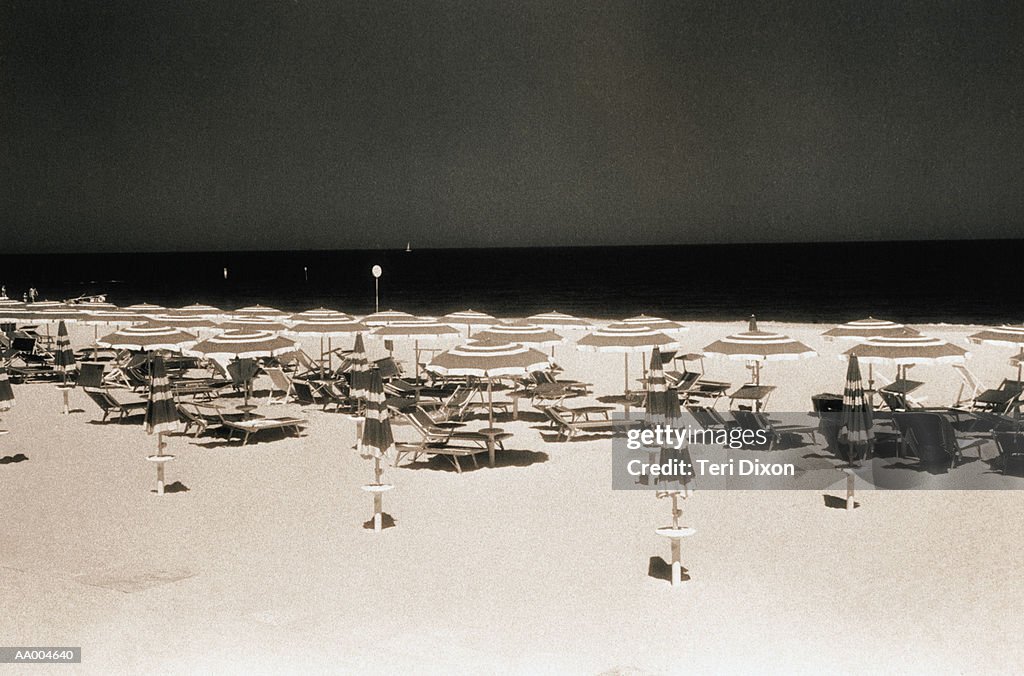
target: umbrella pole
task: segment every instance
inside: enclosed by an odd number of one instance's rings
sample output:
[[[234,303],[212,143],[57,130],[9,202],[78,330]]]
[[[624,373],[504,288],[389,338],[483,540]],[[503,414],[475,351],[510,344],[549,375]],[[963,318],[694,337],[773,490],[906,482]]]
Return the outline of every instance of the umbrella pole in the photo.
[[[320,359],[320,376],[322,380],[325,374],[324,363],[325,358],[324,345],[324,339],[322,335],[320,337],[320,352],[321,350]]]
[[[627,416],[630,412],[629,399],[629,354],[627,351],[624,355],[624,411]]]
[[[159,461],[156,462],[157,468],[157,494],[163,496],[165,491],[164,463]],[[163,438],[163,432],[159,432],[157,436],[158,443],[157,456],[161,456],[163,455],[162,451],[165,445]]]
[[[418,340],[417,338],[414,342],[415,375],[416,384],[418,385],[420,382],[420,371],[419,358],[420,352]]]
[[[487,390],[488,394],[488,421],[490,429],[494,427],[493,410],[492,379],[488,374],[488,386]],[[488,448],[489,454],[489,466],[494,468],[495,454],[495,443],[493,438],[489,438]]]
[[[378,491],[374,493],[374,503],[373,530],[376,532],[382,532],[382,493]],[[375,457],[374,482],[378,487],[381,483],[382,473],[379,457]]]

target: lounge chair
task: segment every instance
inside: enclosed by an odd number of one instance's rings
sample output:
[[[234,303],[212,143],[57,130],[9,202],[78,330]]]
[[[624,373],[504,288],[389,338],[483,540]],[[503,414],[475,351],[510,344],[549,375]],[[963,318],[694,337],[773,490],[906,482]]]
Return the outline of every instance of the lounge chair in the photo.
[[[297,437],[303,436],[302,430],[308,423],[307,419],[292,417],[281,417],[269,418],[257,417],[239,420],[228,418],[221,407],[209,407],[215,412],[222,428],[228,430],[228,441],[230,442],[236,432],[240,432],[243,446],[247,444],[251,435],[270,430],[292,430]]]
[[[297,402],[304,405],[321,405],[323,402],[323,398],[320,392],[321,388],[317,385],[305,380],[295,378],[292,382],[292,388],[294,396]]]
[[[953,364],[952,366],[957,372],[962,380],[954,406],[961,406],[976,399],[986,388],[981,383],[978,379],[965,365],[959,364]]]
[[[785,434],[809,435],[814,444],[817,440],[818,425],[780,424],[771,420],[765,413],[746,410],[734,410],[732,414],[739,428],[745,431],[766,432],[767,442],[765,450],[771,451]]]
[[[147,400],[124,400],[115,395],[113,390],[105,388],[96,389],[92,388],[84,388],[84,393],[99,406],[103,412],[102,422],[106,422],[110,414],[117,414],[117,419],[120,421],[129,416],[146,412]]]
[[[724,429],[728,427],[728,423],[719,412],[710,406],[695,404],[687,404],[685,407],[687,412],[692,416],[697,424],[703,429],[709,430]]]
[[[535,371],[532,374],[534,380],[538,386],[543,385],[561,386],[572,393],[580,395],[590,394],[593,384],[576,380],[562,379],[556,379],[550,371]]]
[[[624,429],[629,423],[625,421],[597,420],[593,421],[573,421],[562,409],[552,406],[545,406],[541,410],[556,429],[559,440],[570,440],[581,434],[614,434]]]
[[[1024,435],[1018,430],[1010,432],[1007,431],[994,433],[993,436],[996,442],[1002,462],[1001,470],[1003,474],[1008,474],[1011,462],[1019,460],[1024,457]]]
[[[346,380],[336,380],[334,381],[321,381],[318,391],[322,404],[322,409],[326,411],[329,406],[334,405],[336,411],[352,409],[356,406],[357,402],[349,396]]]
[[[288,402],[290,398],[295,396],[293,381],[284,371],[282,367],[268,367],[263,370],[270,380],[272,386],[267,401],[268,404],[283,404]],[[275,392],[281,392],[280,396],[275,396]]]
[[[980,459],[980,448],[985,440],[981,438],[961,438],[957,436],[950,420],[945,416],[937,413],[919,412],[893,413],[893,419],[899,431],[900,439],[898,454],[903,455],[909,454],[917,458],[922,465],[954,467],[963,460],[963,451],[973,447],[978,449],[978,455]]]
[[[401,414],[419,434],[421,438],[419,444],[403,444],[397,447],[395,463],[396,467],[401,460],[412,454],[413,462],[421,455],[442,455],[451,462],[458,473],[462,472],[459,457],[471,457],[475,466],[479,467],[475,456],[487,451],[487,436],[476,432],[439,427],[425,410],[419,406]],[[499,449],[504,450],[503,440],[512,437],[508,432],[495,437],[495,443]],[[468,441],[471,445],[452,444],[453,441]]]

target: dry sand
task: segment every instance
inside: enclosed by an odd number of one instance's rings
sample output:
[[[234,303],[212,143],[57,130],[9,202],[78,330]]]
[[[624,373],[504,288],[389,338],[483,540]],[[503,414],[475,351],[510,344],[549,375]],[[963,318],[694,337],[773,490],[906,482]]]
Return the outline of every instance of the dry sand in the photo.
[[[855,512],[824,508],[822,491],[697,492],[684,503],[684,522],[698,530],[682,549],[692,580],[676,588],[647,576],[649,557],[669,554],[654,529],[669,522],[669,504],[650,493],[611,491],[610,442],[603,440],[557,443],[542,441],[537,421],[503,422],[512,458],[544,453],[545,461],[455,473],[440,463],[388,470],[386,478],[397,486],[384,500],[398,526],[378,535],[362,530],[372,502],[358,487],[371,478],[371,464],[354,453],[355,422],[346,416],[292,405],[261,407],[265,414],[301,413],[311,420],[307,436],[228,446],[218,438],[171,437],[168,476],[190,490],[156,497],[153,467],[143,459],[156,445],[140,425],[94,424],[99,410],[79,392],[72,392],[73,415],[61,416],[60,395],[51,385],[16,385],[17,407],[1,416],[0,457],[24,452],[28,461],[0,465],[0,636],[4,645],[82,645],[84,662],[61,673],[679,673],[699,671],[893,672],[1014,672],[1024,660],[1017,623],[1024,604],[1024,585],[1017,583],[1024,526],[1024,494],[1016,492],[864,492]],[[812,393],[842,390],[846,364],[836,356],[849,345],[820,339],[822,326],[763,323],[762,329],[782,331],[820,350],[818,359],[767,364],[761,380],[779,386],[770,406],[775,411],[806,411]],[[595,382],[599,394],[622,391],[622,356],[580,353],[570,344],[555,349],[566,376]],[[917,366],[911,372],[931,404],[951,403],[961,382],[949,366]],[[988,384],[1013,374],[1007,348],[972,346],[971,370]],[[684,350],[696,350],[744,324],[704,323],[682,335]],[[742,362],[705,360],[707,375],[740,384],[749,377]],[[963,345],[974,326],[918,326]],[[78,345],[92,338],[92,328],[75,327]],[[399,342],[398,356],[411,360],[411,347]],[[0,665],[0,673],[27,673],[25,668]],[[411,429],[396,426],[398,438],[411,438]]]

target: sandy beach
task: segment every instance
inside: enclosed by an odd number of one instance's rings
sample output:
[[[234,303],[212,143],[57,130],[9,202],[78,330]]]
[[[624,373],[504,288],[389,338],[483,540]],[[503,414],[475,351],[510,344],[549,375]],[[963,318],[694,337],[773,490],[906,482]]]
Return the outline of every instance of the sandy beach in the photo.
[[[28,460],[0,465],[0,587],[4,598],[0,629],[6,645],[82,645],[82,665],[59,667],[73,673],[504,673],[667,674],[712,671],[995,673],[1016,671],[1024,656],[1015,622],[1024,604],[1024,587],[1016,582],[1024,520],[1024,501],[1017,491],[864,491],[854,512],[824,507],[822,491],[697,491],[683,504],[683,521],[698,532],[683,545],[683,561],[692,579],[676,588],[648,576],[649,559],[669,550],[654,529],[669,521],[669,505],[649,492],[612,491],[609,440],[545,441],[537,419],[500,422],[512,435],[497,465],[456,473],[440,459],[386,470],[395,488],[384,501],[397,526],[377,535],[362,528],[372,504],[359,487],[372,478],[371,464],[353,451],[357,423],[348,415],[290,404],[259,408],[269,415],[297,414],[310,419],[306,437],[261,439],[242,448],[213,436],[170,436],[168,477],[189,489],[157,497],[148,455],[156,445],[140,424],[97,424],[100,410],[78,390],[71,393],[72,414],[61,415],[61,394],[50,384],[15,385],[16,406],[1,416],[0,457],[23,453]],[[846,362],[836,356],[853,344],[820,337],[827,325],[760,322],[762,330],[782,332],[816,349],[818,358],[765,364],[761,380],[777,387],[770,411],[806,411],[815,393],[842,392]],[[571,341],[554,349],[565,376],[594,383],[596,395],[623,391],[622,355],[580,352]],[[971,349],[970,370],[988,385],[1014,375],[1010,348],[967,344],[977,326],[915,325],[923,334],[939,336]],[[929,405],[952,404],[961,381],[951,367],[919,365],[911,371]],[[745,327],[743,323],[688,323],[682,350],[691,351]],[[706,375],[738,385],[750,378],[743,362],[705,359]],[[79,348],[93,340],[93,327],[74,326],[72,340]],[[396,356],[412,364],[412,344],[398,340]],[[372,357],[385,354],[379,340],[366,340]],[[396,438],[412,439],[411,428],[395,424]],[[631,378],[640,376],[640,357],[633,357]],[[997,452],[991,442],[980,454],[990,460]],[[306,352],[317,353],[320,343],[305,340]],[[0,665],[0,673],[20,673],[11,665]]]

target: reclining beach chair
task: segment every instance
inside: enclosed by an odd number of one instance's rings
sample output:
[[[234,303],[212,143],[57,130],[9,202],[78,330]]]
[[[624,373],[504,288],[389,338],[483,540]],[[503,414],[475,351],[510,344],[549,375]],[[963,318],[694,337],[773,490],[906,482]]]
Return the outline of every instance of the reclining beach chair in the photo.
[[[978,455],[980,459],[980,448],[985,440],[981,438],[959,438],[947,417],[938,413],[922,412],[893,413],[893,419],[899,431],[900,438],[898,454],[903,455],[909,454],[917,458],[922,465],[954,467],[963,460],[963,451],[973,447],[978,449]]]
[[[781,424],[773,421],[765,413],[745,410],[734,410],[732,414],[739,428],[745,431],[749,430],[755,432],[763,431],[767,439],[765,450],[771,451],[774,447],[786,434],[809,435],[813,443],[817,442],[818,425]]]
[[[421,439],[419,444],[404,444],[397,448],[395,463],[396,467],[402,459],[412,454],[413,462],[421,455],[441,455],[451,462],[458,473],[462,472],[459,457],[471,457],[475,467],[479,466],[475,456],[487,451],[487,437],[477,432],[439,427],[422,407],[415,407],[411,410],[405,411],[401,414],[418,433]],[[504,450],[503,440],[512,437],[508,432],[494,438],[498,449]],[[453,441],[468,441],[470,445],[452,444]]]
[[[268,377],[272,386],[266,403],[271,404],[283,404],[288,402],[295,394],[293,385],[293,381],[284,371],[282,367],[268,367],[263,370]],[[275,396],[276,392],[281,392],[280,396]]]
[[[255,417],[239,420],[228,418],[220,407],[212,407],[216,414],[222,428],[228,430],[228,442],[232,441],[233,435],[237,432],[241,434],[242,446],[247,444],[251,435],[270,430],[292,431],[296,437],[302,437],[303,428],[309,423],[307,419],[294,417],[281,417],[269,418]]]
[[[563,379],[559,380],[549,371],[534,371],[531,375],[538,386],[542,385],[559,386],[564,388],[571,393],[579,395],[584,395],[589,394],[593,386],[591,383],[574,380]]]
[[[974,400],[986,389],[977,378],[965,365],[959,364],[952,364],[953,369],[958,373],[962,381],[954,404],[955,407],[963,405]]]
[[[111,390],[106,388],[98,389],[89,388],[83,390],[87,396],[97,404],[103,412],[101,422],[105,423],[111,414],[117,414],[117,420],[122,421],[129,416],[144,413],[147,406],[147,401],[138,399],[128,400],[122,399]]]
[[[568,441],[581,434],[615,434],[629,426],[629,421],[596,420],[590,421],[574,421],[566,415],[564,411],[554,406],[546,406],[541,409],[544,414],[553,425],[558,435],[558,439]]]

